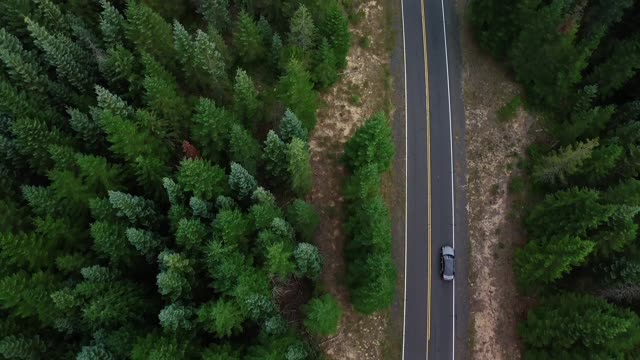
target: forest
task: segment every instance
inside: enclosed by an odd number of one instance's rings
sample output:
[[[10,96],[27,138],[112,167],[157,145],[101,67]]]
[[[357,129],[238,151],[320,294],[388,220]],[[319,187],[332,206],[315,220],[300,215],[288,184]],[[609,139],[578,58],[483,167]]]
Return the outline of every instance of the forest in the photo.
[[[470,17],[476,39],[482,48],[505,65],[524,90],[525,107],[538,115],[545,132],[529,149],[520,165],[526,174],[527,212],[523,221],[528,240],[525,246],[516,252],[514,269],[521,293],[535,298],[535,304],[520,324],[519,331],[524,348],[523,359],[634,359],[640,357],[640,242],[638,229],[640,222],[640,29],[640,2],[631,0],[598,0],[584,1],[560,0],[471,0]]]
[[[343,311],[336,299],[321,288],[322,258],[313,241],[319,216],[308,198],[313,182],[309,136],[315,127],[320,92],[328,89],[338,80],[351,44],[348,14],[339,0],[4,0],[0,2],[0,359],[114,359],[299,360],[319,357],[315,339],[335,333]],[[389,169],[394,151],[390,127],[383,113],[370,118],[349,142],[343,159],[350,171],[348,232],[352,240],[347,256],[352,303],[365,314],[390,306],[396,275],[391,261],[389,212],[380,194],[380,175]],[[362,250],[375,255],[370,258],[357,256]]]

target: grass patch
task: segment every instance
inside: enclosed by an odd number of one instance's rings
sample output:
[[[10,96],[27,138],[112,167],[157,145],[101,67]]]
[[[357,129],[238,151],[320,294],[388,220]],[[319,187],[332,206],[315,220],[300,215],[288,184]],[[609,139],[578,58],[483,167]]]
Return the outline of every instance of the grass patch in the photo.
[[[513,194],[519,194],[523,192],[525,188],[526,185],[524,180],[521,176],[517,176],[513,178],[509,184],[509,192]]]
[[[359,42],[359,46],[364,49],[369,49],[371,46],[371,38],[367,35],[360,37]]]
[[[520,96],[516,96],[501,108],[499,109],[498,114],[498,120],[501,122],[507,122],[513,119],[516,115],[517,111],[523,104],[522,98]]]

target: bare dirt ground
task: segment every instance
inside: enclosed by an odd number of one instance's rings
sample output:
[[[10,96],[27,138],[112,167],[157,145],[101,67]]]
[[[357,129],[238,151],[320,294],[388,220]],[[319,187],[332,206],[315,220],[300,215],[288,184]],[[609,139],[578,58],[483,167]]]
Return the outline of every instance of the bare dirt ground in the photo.
[[[389,64],[390,56],[387,45],[386,28],[389,2],[385,0],[355,0],[353,12],[359,14],[360,20],[351,26],[353,46],[348,56],[348,64],[339,83],[323,96],[322,100],[325,104],[318,114],[318,122],[310,140],[314,173],[314,185],[310,199],[320,214],[321,220],[315,240],[325,261],[322,281],[324,288],[338,299],[345,311],[337,335],[320,341],[320,346],[327,359],[344,360],[374,360],[381,359],[387,343],[389,318],[389,312],[365,316],[356,313],[350,304],[345,281],[345,266],[343,254],[345,242],[344,223],[343,182],[346,174],[340,159],[346,142],[366,119],[378,111],[389,110],[390,84]]]
[[[473,359],[508,360],[521,358],[520,344],[517,333],[517,321],[524,316],[528,302],[517,293],[513,269],[513,258],[516,248],[522,246],[525,240],[521,229],[522,195],[509,187],[512,178],[520,175],[516,163],[537,132],[534,117],[520,108],[514,118],[506,122],[500,122],[497,118],[498,110],[521,91],[513,80],[509,78],[504,67],[496,63],[475,44],[469,24],[465,19],[465,0],[458,0],[456,8],[459,14],[463,59],[463,93],[465,106],[468,182],[468,203],[469,235],[471,250],[470,270],[471,294],[471,335],[470,344]]]

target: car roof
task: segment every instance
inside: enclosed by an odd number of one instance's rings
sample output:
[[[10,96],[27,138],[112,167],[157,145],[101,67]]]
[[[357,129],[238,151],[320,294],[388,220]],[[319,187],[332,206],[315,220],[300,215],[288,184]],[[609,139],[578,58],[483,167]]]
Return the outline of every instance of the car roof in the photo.
[[[444,258],[444,262],[443,267],[444,267],[443,271],[443,275],[448,276],[453,276],[454,270],[454,262],[453,258],[446,256]]]

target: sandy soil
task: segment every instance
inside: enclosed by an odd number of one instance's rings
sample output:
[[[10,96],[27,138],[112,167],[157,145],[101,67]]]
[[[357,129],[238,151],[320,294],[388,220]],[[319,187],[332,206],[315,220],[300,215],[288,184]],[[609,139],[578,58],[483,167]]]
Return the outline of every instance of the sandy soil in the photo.
[[[469,26],[464,20],[464,1],[458,0],[457,8],[460,15],[463,58],[463,91],[465,106],[468,180],[468,204],[469,234],[471,249],[471,262],[470,266],[472,299],[471,304],[471,346],[474,359],[511,360],[521,358],[520,344],[517,334],[517,322],[526,313],[527,301],[518,295],[513,270],[513,256],[516,248],[525,242],[520,224],[521,204],[520,194],[510,194],[508,185],[512,177],[518,175],[516,163],[536,133],[534,117],[520,109],[514,119],[504,123],[497,121],[497,111],[521,90],[506,74],[505,68],[497,64],[486,54],[482,53],[474,42]]]
[[[321,222],[315,240],[325,260],[325,265],[322,277],[324,288],[339,300],[344,310],[344,315],[337,335],[323,340],[319,345],[328,359],[343,360],[353,360],[381,359],[387,331],[388,313],[376,314],[367,317],[357,314],[349,303],[347,289],[345,283],[345,267],[343,253],[345,238],[343,226],[344,207],[342,194],[345,171],[340,161],[345,143],[365,120],[375,112],[383,110],[385,105],[385,84],[390,58],[385,48],[385,11],[382,0],[358,1],[357,9],[362,12],[363,18],[359,23],[351,28],[353,42],[353,46],[348,56],[348,64],[339,83],[321,98],[325,104],[318,114],[318,122],[310,141],[312,153],[312,165],[314,169],[314,185],[311,196],[311,200],[321,215]],[[363,36],[369,36],[370,45],[365,49],[361,44]]]

